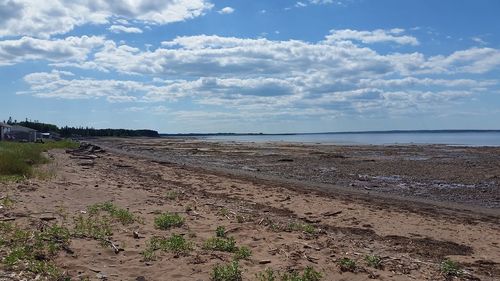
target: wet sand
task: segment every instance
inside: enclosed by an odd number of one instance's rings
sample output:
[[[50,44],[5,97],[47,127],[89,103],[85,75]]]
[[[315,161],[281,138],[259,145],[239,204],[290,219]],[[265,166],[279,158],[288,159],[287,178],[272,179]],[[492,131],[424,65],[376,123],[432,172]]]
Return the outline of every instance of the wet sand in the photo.
[[[56,177],[47,180],[33,179],[18,183],[0,184],[0,193],[14,200],[13,207],[0,209],[0,218],[8,218],[20,225],[32,225],[48,214],[54,216],[55,222],[69,223],[91,204],[111,201],[139,216],[142,222],[127,226],[113,224],[112,240],[125,250],[117,254],[110,248],[103,248],[94,240],[73,238],[70,246],[75,254],[61,253],[56,262],[76,280],[86,277],[95,280],[104,275],[109,280],[208,280],[214,265],[231,261],[233,254],[206,250],[201,247],[207,238],[213,236],[217,226],[224,226],[239,246],[248,246],[253,253],[249,260],[240,262],[245,280],[256,280],[255,274],[267,268],[283,271],[301,270],[310,265],[323,274],[325,280],[448,280],[440,271],[440,263],[447,257],[460,263],[466,272],[458,280],[498,280],[500,276],[500,218],[498,206],[498,149],[451,148],[438,146],[420,147],[345,147],[292,144],[221,144],[189,139],[92,139],[107,151],[94,159],[56,150],[49,152]],[[155,261],[145,262],[141,253],[146,247],[146,241],[153,236],[168,236],[173,233],[182,234],[194,243],[194,250],[185,256],[162,252]],[[167,230],[155,229],[153,222],[158,213],[166,211],[178,213],[187,220],[184,226]],[[341,272],[338,261],[345,257],[355,260],[358,268],[352,272]],[[367,254],[381,256],[383,268],[374,270],[364,259]],[[424,183],[419,192],[433,192],[432,196],[420,195],[409,188],[402,192],[401,184]],[[289,225],[311,225],[314,229],[313,233],[294,228]],[[457,185],[442,192],[435,182]],[[140,233],[140,239],[134,238],[133,231]],[[393,183],[395,175],[404,180]],[[172,199],[172,192],[179,195]]]

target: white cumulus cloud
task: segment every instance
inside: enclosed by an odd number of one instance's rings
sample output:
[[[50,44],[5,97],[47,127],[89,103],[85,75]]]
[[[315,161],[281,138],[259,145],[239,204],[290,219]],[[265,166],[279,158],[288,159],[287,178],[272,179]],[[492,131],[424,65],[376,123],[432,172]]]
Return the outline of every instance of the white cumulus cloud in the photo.
[[[218,11],[219,14],[230,14],[234,12],[235,11],[234,8],[230,7],[225,7]]]
[[[112,1],[102,0],[89,1],[83,0],[54,0],[50,1],[28,0],[0,0],[0,36],[21,36],[48,37],[55,34],[64,34],[79,26],[86,24],[107,24],[111,18],[131,19],[153,24],[166,24],[191,19],[202,15],[213,7],[209,0],[137,0],[133,1],[125,0],[116,0]]]
[[[115,33],[141,33],[144,32],[140,29],[136,27],[129,27],[121,25],[113,25],[109,27],[108,30]]]

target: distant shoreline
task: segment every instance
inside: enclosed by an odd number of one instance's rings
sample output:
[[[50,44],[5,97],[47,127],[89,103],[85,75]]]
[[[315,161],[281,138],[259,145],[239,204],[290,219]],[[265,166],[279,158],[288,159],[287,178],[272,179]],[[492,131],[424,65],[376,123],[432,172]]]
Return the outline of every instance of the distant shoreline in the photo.
[[[413,133],[475,133],[500,133],[500,130],[483,130],[465,129],[460,130],[398,130],[364,131],[353,131],[331,132],[302,133],[182,133],[174,134],[160,133],[159,135],[162,137],[177,136],[181,137],[186,136],[191,136],[195,137],[200,136],[280,136],[303,135],[323,135],[327,134],[331,135],[342,134],[390,134]]]

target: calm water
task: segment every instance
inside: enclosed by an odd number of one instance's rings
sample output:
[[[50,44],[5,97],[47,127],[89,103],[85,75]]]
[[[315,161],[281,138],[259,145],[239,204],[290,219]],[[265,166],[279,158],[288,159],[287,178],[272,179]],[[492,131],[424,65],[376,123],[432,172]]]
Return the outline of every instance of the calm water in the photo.
[[[205,139],[223,141],[254,142],[297,142],[314,143],[337,144],[381,145],[400,144],[440,144],[453,145],[476,146],[500,146],[500,132],[455,132],[433,133],[411,133],[404,132],[400,133],[364,133],[316,134],[277,135],[242,135],[220,136],[212,136],[202,137]]]

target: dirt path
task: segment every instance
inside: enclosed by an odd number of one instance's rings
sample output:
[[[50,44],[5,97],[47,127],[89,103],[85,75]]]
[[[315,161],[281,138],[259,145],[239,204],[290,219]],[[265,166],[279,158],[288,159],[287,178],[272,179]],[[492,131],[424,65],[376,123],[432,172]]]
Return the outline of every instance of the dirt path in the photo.
[[[74,218],[82,215],[89,205],[109,201],[134,213],[141,221],[127,226],[113,222],[112,241],[124,250],[116,254],[111,247],[102,247],[99,242],[91,239],[73,238],[70,245],[73,254],[61,253],[56,262],[76,280],[87,277],[91,280],[105,279],[110,280],[209,280],[214,265],[232,261],[233,254],[203,249],[204,241],[214,236],[217,226],[224,226],[228,235],[234,237],[238,246],[248,246],[253,253],[249,260],[240,260],[244,280],[257,280],[255,274],[269,268],[282,271],[302,270],[308,265],[323,273],[324,280],[446,280],[440,270],[440,264],[446,257],[458,261],[465,269],[462,280],[498,280],[500,276],[500,228],[498,215],[489,216],[467,212],[434,209],[428,206],[419,210],[415,205],[403,206],[357,196],[324,194],[315,190],[301,191],[287,185],[212,172],[111,153],[99,154],[99,158],[92,160],[75,157],[60,151],[51,151],[58,175],[50,180],[32,180],[16,184],[0,184],[1,196],[8,195],[14,202],[11,207],[0,209],[0,218],[14,218],[15,223],[22,225],[33,225],[42,218],[53,216],[53,222],[64,223],[71,227]],[[155,261],[145,261],[142,254],[149,239],[154,236],[169,236],[174,233],[182,235],[193,242],[194,249],[187,254],[158,252]],[[166,230],[158,230],[153,223],[158,214],[168,211],[179,214],[186,219],[183,226]],[[345,257],[357,262],[354,272],[341,272],[338,262]],[[373,269],[365,260],[366,254],[382,257],[383,269]],[[140,239],[134,238],[133,231],[139,232]]]

